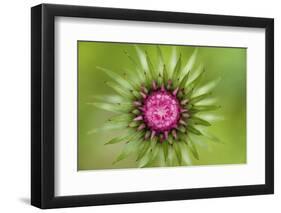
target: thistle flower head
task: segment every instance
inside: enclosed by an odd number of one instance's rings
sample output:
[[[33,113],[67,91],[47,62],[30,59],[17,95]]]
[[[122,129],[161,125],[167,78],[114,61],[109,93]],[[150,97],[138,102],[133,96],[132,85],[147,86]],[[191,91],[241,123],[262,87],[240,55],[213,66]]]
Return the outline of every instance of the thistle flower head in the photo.
[[[152,93],[147,95],[147,98],[143,100],[143,110],[142,115],[144,119],[144,122],[149,129],[156,132],[160,134],[164,134],[165,132],[169,133],[173,129],[177,127],[181,116],[181,108],[178,99],[169,92],[164,89],[164,90],[153,91]],[[167,139],[167,137],[164,138]]]
[[[211,125],[209,121],[200,116],[199,114],[210,113],[220,107],[216,105],[207,105],[201,104],[202,100],[208,99],[211,95],[211,91],[218,82],[218,80],[212,81],[202,87],[200,82],[205,72],[204,66],[200,66],[194,69],[194,64],[197,54],[197,50],[195,50],[191,57],[184,60],[180,55],[172,69],[168,70],[167,66],[170,62],[165,63],[160,47],[157,46],[158,59],[152,62],[147,51],[142,51],[137,45],[135,50],[138,54],[138,58],[134,58],[126,52],[125,53],[135,67],[135,70],[129,70],[129,75],[122,76],[106,68],[96,67],[104,72],[114,81],[105,83],[114,90],[117,95],[104,97],[102,102],[98,102],[92,103],[97,107],[116,113],[103,127],[93,131],[104,130],[109,131],[115,129],[127,130],[127,134],[114,137],[107,144],[112,144],[122,142],[124,143],[124,150],[117,158],[115,162],[122,160],[132,152],[136,153],[137,157],[137,161],[140,167],[147,166],[155,161],[156,158],[163,156],[165,158],[159,161],[163,165],[169,165],[169,158],[171,162],[175,157],[179,165],[186,164],[182,159],[191,152],[196,160],[199,156],[191,135],[204,136],[210,139],[216,138],[202,129]]]

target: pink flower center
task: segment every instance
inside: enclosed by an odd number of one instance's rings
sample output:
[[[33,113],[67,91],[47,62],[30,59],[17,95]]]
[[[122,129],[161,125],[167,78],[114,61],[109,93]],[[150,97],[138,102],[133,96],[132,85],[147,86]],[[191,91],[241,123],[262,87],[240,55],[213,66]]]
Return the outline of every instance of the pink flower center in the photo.
[[[162,132],[171,130],[171,129],[176,127],[178,122],[180,118],[180,106],[179,102],[176,97],[171,94],[171,93],[167,91],[163,91],[159,90],[152,93],[145,99],[144,104],[144,119],[148,127],[157,132]]]

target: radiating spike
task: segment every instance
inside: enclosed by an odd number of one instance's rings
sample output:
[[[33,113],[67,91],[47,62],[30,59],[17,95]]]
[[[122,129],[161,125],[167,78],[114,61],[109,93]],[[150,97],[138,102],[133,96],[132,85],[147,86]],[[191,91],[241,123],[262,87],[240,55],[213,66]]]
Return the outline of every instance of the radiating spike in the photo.
[[[180,89],[178,93],[178,97],[181,97],[179,98],[183,97],[184,93],[183,89]]]
[[[153,79],[152,86],[154,90],[157,90],[157,85],[155,81]]]
[[[140,92],[140,93],[144,100],[145,98],[146,100],[147,95],[143,92]]]
[[[133,102],[134,106],[141,106],[143,104],[139,101],[135,101]]]
[[[144,107],[138,107],[139,110],[144,111]]]
[[[185,120],[180,119],[179,123],[185,126],[188,124],[184,121]]]
[[[178,92],[179,88],[177,88],[172,92],[173,96],[176,96]]]
[[[189,118],[191,116],[187,113],[183,113],[182,116],[186,118]]]
[[[147,94],[148,93],[148,89],[143,85],[141,87],[141,91]]]
[[[170,89],[172,84],[172,80],[170,78],[167,83],[167,89]]]
[[[140,115],[138,116],[133,119],[134,121],[138,121],[143,120],[143,119],[142,115]]]
[[[146,141],[149,137],[151,132],[149,131],[148,130],[145,134],[144,138],[145,138]]]
[[[134,109],[132,112],[133,114],[137,115],[141,112],[137,109]]]
[[[160,136],[159,140],[160,138],[159,142],[162,143],[163,143],[164,139],[164,138],[163,134],[160,134]]]
[[[176,130],[172,130],[172,134],[175,140],[176,138],[177,140],[177,134]]]
[[[178,127],[177,130],[183,133],[186,133],[186,128],[182,125]]]
[[[140,131],[141,130],[145,128],[146,127],[144,123],[143,123],[136,129]]]
[[[137,126],[137,123],[133,121],[134,122],[132,122],[128,125],[129,127],[133,128]]]
[[[186,88],[182,88],[181,90],[184,96],[187,92],[187,89]]]
[[[181,111],[181,113],[187,112],[188,110],[183,108],[179,111]]]
[[[155,135],[157,133],[153,130],[152,130],[151,134],[151,138],[152,140]]]
[[[188,103],[190,101],[187,99],[185,99],[181,101],[181,104],[184,105]]]
[[[168,131],[165,131],[164,134],[165,141],[166,140],[168,139]]]
[[[134,96],[138,98],[139,98],[139,93],[137,91],[133,90],[134,91],[131,91]]]
[[[164,84],[162,84],[161,87],[161,91],[164,92],[165,90]]]

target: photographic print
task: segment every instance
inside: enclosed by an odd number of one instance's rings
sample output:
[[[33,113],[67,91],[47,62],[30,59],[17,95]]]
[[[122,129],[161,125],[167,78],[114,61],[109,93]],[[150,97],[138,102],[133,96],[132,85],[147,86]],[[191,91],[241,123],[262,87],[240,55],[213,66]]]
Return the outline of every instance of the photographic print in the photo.
[[[121,43],[86,41],[78,41],[77,45],[78,51],[78,170],[114,169],[127,168],[162,167],[236,164],[246,164],[246,48],[191,46]]]
[[[85,206],[210,198],[257,195],[274,193],[274,19],[270,18],[218,15],[160,11],[49,4],[41,4],[31,8],[31,178],[31,204],[42,209]]]

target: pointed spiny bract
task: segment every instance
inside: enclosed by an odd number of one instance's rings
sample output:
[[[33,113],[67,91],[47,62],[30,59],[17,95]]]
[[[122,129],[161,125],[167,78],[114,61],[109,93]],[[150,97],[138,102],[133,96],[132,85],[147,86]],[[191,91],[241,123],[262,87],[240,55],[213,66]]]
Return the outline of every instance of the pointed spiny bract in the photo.
[[[178,93],[178,96],[180,99],[183,98],[184,93],[183,90],[184,89],[180,89]]]
[[[185,118],[189,118],[191,116],[187,113],[184,113],[181,115]]]
[[[178,92],[179,88],[177,88],[172,92],[173,96],[176,96]]]
[[[185,120],[180,119],[179,123],[185,126],[188,124],[184,121]]]
[[[133,121],[131,123],[130,122],[128,126],[132,128],[136,127],[137,125],[137,123]]]
[[[190,101],[188,99],[185,99],[180,102],[182,103],[180,104],[185,105]]]
[[[145,110],[144,107],[138,107],[139,110],[144,111]]]
[[[175,140],[176,138],[177,140],[177,133],[175,129],[173,131],[172,129],[172,134]]]
[[[170,89],[172,84],[172,80],[170,78],[167,83],[167,89]]]
[[[177,129],[178,131],[182,133],[186,133],[186,128],[183,126],[179,126]]]
[[[151,133],[150,131],[146,131],[145,136],[144,137],[146,141],[149,137]]]
[[[145,128],[147,126],[143,123],[136,129],[140,131],[141,130]]]
[[[141,91],[144,93],[148,94],[148,90],[143,84],[141,87]]]
[[[169,133],[170,132],[166,131],[165,130],[164,135],[165,140],[169,139],[168,138],[168,135]]]
[[[161,91],[164,92],[165,90],[164,84],[162,84],[161,87]]]
[[[139,121],[143,120],[143,116],[141,115],[138,116],[133,119],[135,121]]]
[[[147,96],[145,93],[141,92],[140,93],[140,94],[144,100],[145,98],[146,100]]]
[[[138,109],[134,109],[132,112],[133,114],[138,115],[140,114],[140,111]]]
[[[182,108],[181,111],[181,113],[188,112],[188,110],[184,108]]]
[[[152,130],[151,135],[151,141],[153,139],[156,133],[156,131]]]
[[[157,85],[155,81],[153,80],[152,84],[152,88],[155,90],[157,90]]]
[[[135,106],[142,106],[142,103],[139,101],[134,101],[133,104]]]
[[[164,138],[163,134],[160,134],[159,140],[160,138],[159,142],[162,143],[164,139]]]

